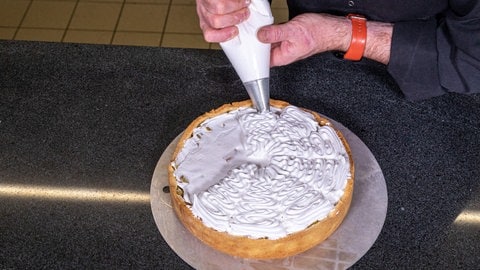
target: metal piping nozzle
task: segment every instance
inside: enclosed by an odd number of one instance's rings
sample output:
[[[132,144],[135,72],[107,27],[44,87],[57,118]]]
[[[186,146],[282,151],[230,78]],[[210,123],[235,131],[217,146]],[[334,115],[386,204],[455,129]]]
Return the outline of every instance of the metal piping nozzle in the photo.
[[[249,96],[252,101],[254,106],[260,114],[261,113],[266,112],[270,110],[270,106],[269,101],[270,97],[269,86],[269,77],[243,83],[247,91]]]

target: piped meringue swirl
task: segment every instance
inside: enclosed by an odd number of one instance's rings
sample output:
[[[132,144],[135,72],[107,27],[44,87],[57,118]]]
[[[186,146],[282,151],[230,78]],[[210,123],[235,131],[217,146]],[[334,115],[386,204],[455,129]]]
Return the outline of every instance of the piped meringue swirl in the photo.
[[[348,153],[334,129],[329,126],[320,126],[313,115],[299,108],[290,105],[282,109],[272,107],[270,112],[259,114],[252,108],[242,108],[208,119],[193,131],[192,137],[187,140],[173,163],[178,186],[184,190],[184,200],[189,203],[193,214],[202,220],[205,225],[216,230],[239,236],[245,236],[256,239],[261,238],[277,239],[306,228],[315,222],[324,219],[335,206],[342,195],[350,174],[350,165]]]

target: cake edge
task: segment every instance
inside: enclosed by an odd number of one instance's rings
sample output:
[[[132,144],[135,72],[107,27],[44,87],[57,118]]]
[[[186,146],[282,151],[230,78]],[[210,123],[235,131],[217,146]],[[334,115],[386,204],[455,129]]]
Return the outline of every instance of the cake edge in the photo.
[[[342,133],[332,125],[328,119],[321,117],[317,112],[302,108],[301,109],[311,113],[317,122],[322,126],[326,125],[332,127],[342,142],[348,155],[350,164],[350,177],[347,182],[343,195],[326,218],[315,222],[305,229],[301,231],[293,233],[278,239],[269,239],[265,238],[257,239],[251,238],[244,236],[234,236],[225,232],[221,232],[206,226],[199,218],[195,217],[193,213],[184,200],[179,190],[171,163],[174,162],[179,152],[183,147],[186,140],[192,136],[193,130],[207,119],[217,115],[238,109],[240,107],[252,107],[252,102],[248,100],[225,104],[198,117],[193,121],[189,125],[181,136],[172,156],[171,161],[168,165],[168,172],[170,192],[172,201],[172,205],[177,217],[186,228],[195,236],[205,244],[217,250],[233,256],[245,258],[258,259],[272,259],[283,258],[301,253],[321,243],[334,233],[343,221],[347,214],[352,200],[354,181],[354,164],[350,147]],[[283,108],[291,104],[285,101],[270,99],[271,106],[279,108]]]

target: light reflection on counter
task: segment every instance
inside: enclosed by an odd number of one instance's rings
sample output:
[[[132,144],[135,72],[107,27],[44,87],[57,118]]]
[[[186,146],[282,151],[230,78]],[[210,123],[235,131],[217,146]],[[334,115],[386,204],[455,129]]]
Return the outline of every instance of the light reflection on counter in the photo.
[[[480,226],[480,211],[476,210],[472,210],[466,209],[460,213],[454,221],[455,226],[456,225],[476,225]]]
[[[139,203],[150,204],[150,197],[149,193],[138,192],[125,190],[96,189],[90,188],[62,187],[45,186],[10,184],[0,184],[0,197],[13,197],[24,198],[41,199],[54,200],[77,201],[108,202],[135,203]]]

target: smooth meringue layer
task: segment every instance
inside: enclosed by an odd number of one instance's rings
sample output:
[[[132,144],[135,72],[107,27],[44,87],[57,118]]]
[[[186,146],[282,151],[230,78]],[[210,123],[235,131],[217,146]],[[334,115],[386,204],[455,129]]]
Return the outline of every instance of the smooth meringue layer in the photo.
[[[184,200],[189,204],[194,215],[202,220],[205,225],[216,230],[238,236],[245,236],[256,239],[260,238],[277,239],[304,229],[327,216],[341,197],[350,174],[350,162],[345,148],[334,129],[329,126],[320,126],[311,113],[291,105],[281,109],[272,107],[270,112],[260,114],[251,108],[242,108],[208,119],[193,131],[192,137],[186,140],[184,146],[173,163],[178,186],[184,190]]]

